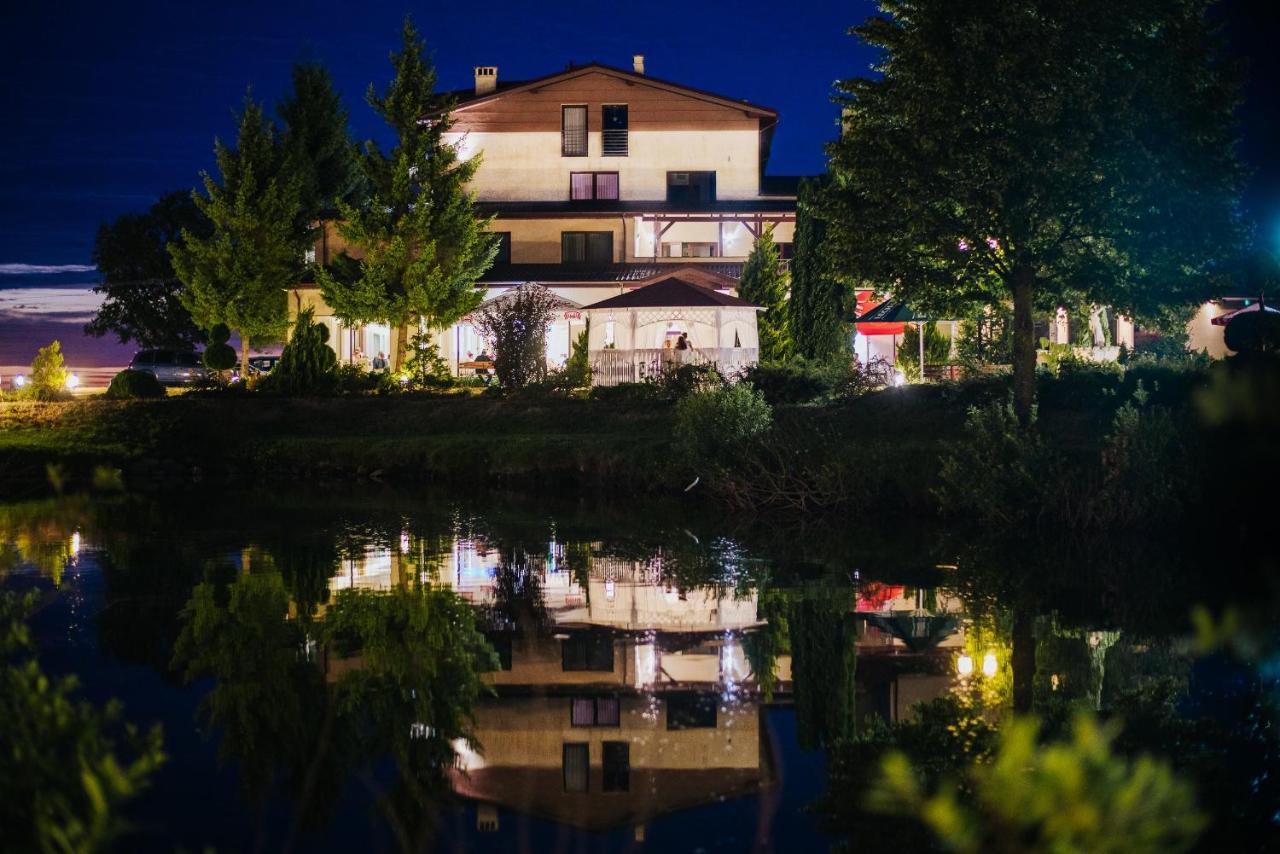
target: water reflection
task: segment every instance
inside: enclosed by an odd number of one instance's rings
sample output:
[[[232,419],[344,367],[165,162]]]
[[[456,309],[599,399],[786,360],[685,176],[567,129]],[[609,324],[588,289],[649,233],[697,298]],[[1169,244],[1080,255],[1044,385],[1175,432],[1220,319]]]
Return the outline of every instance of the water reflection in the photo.
[[[640,522],[637,537],[575,514],[535,516],[497,509],[482,515],[454,504],[333,509],[297,503],[178,519],[171,509],[121,500],[61,517],[43,510],[6,515],[6,539],[23,550],[4,570],[57,580],[58,572],[33,540],[67,543],[76,530],[108,582],[99,619],[100,643],[112,654],[202,687],[198,726],[216,739],[222,760],[237,771],[246,800],[267,815],[274,798],[288,798],[291,817],[271,834],[279,848],[298,845],[347,809],[352,786],[363,793],[395,848],[420,850],[444,830],[454,801],[469,803],[467,833],[506,833],[533,816],[566,827],[643,839],[669,815],[755,796],[761,810],[776,809],[792,737],[775,731],[769,709],[794,708],[795,739],[804,750],[825,747],[851,736],[862,718],[906,719],[913,703],[945,693],[954,681],[954,658],[966,645],[961,601],[940,588],[854,578],[848,564],[790,569],[767,551],[685,520]]]

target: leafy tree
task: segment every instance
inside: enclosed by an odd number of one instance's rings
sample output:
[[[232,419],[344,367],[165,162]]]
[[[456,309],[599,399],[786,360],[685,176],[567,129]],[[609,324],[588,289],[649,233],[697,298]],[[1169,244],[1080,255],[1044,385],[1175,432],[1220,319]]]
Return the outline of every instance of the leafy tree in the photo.
[[[778,250],[773,238],[773,229],[770,225],[756,240],[744,266],[738,292],[740,298],[766,309],[757,316],[760,347],[760,362],[782,361],[789,355],[791,348],[787,301],[788,277],[781,267]]]
[[[451,99],[435,92],[436,74],[412,20],[405,18],[401,49],[390,57],[396,76],[381,96],[371,85],[366,100],[396,134],[396,146],[385,154],[373,140],[366,143],[361,163],[370,191],[368,202],[358,207],[340,202],[340,235],[361,255],[338,264],[353,267],[354,276],[322,270],[317,277],[327,304],[347,323],[387,322],[398,330],[407,324],[436,329],[452,324],[477,306],[482,299],[474,284],[491,264],[499,248],[495,237],[485,232],[489,221],[476,216],[466,185],[480,164],[478,156],[463,162],[444,137],[451,127]],[[392,369],[400,369],[405,343],[402,338],[392,347]]]
[[[836,278],[826,245],[827,225],[821,214],[819,199],[820,187],[815,181],[805,180],[800,184],[794,242],[794,256],[790,264],[791,295],[787,304],[790,338],[795,355],[814,360],[827,360],[846,355],[849,348],[848,329],[844,321],[845,290]]]
[[[86,334],[101,337],[113,332],[122,343],[133,340],[144,347],[188,348],[205,337],[180,299],[182,284],[174,272],[168,246],[177,241],[184,230],[203,238],[208,236],[210,227],[187,191],[175,191],[164,195],[144,214],[124,214],[112,222],[99,225],[92,257],[103,280],[93,291],[103,296],[103,302],[94,318],[85,327]]]
[[[247,376],[251,340],[280,338],[287,325],[285,290],[298,282],[308,235],[298,229],[300,207],[297,183],[284,167],[284,156],[274,127],[251,98],[246,98],[234,150],[215,141],[215,155],[222,183],[203,173],[204,194],[193,193],[194,202],[213,226],[207,238],[183,229],[181,240],[168,246],[177,276],[186,286],[180,298],[198,324],[206,329],[223,322],[241,335],[241,374]]]
[[[1133,317],[1156,313],[1165,304],[1200,300],[1213,286],[1214,263],[1231,261],[1240,235],[1237,201],[1241,183],[1232,112],[1238,100],[1235,74],[1222,57],[1222,37],[1208,15],[1210,0],[1000,0],[994,4],[943,0],[884,0],[883,12],[852,31],[883,54],[879,77],[849,79],[840,84],[845,112],[842,137],[830,148],[836,183],[828,201],[840,271],[848,277],[881,282],[913,305],[938,315],[975,302],[1013,302],[1015,400],[1020,421],[1029,422],[1034,395],[1033,312],[1065,304],[1107,303]]]
[[[165,761],[159,726],[142,735],[130,726],[121,726],[121,705],[115,700],[100,708],[75,697],[77,683],[74,677],[51,678],[41,670],[26,620],[35,606],[35,597],[0,591],[0,683],[0,719],[4,721],[5,747],[0,752],[0,826],[4,827],[3,848],[14,851],[87,852],[110,849],[113,841],[128,829],[120,810],[146,787],[154,771]]]
[[[791,599],[787,620],[791,654],[798,737],[801,747],[810,750],[829,745],[854,735],[855,716],[856,629],[846,601],[828,590],[798,591]]]
[[[317,221],[336,212],[339,203],[359,205],[366,194],[365,178],[360,169],[357,149],[350,139],[348,114],[326,68],[320,63],[296,63],[292,71],[292,92],[277,106],[282,125],[282,144],[289,169],[298,179],[300,229],[309,229]]]
[[[1170,852],[1189,850],[1203,829],[1206,819],[1196,808],[1193,786],[1175,775],[1167,764],[1144,755],[1132,761],[1112,754],[1115,727],[1103,728],[1087,713],[1075,719],[1070,740],[1038,745],[1039,722],[1032,718],[1017,719],[1004,725],[990,761],[980,761],[967,768],[964,795],[951,782],[926,792],[911,761],[901,753],[892,753],[883,761],[881,783],[871,791],[870,803],[880,811],[917,817],[947,850],[962,852]]]
[[[503,387],[518,388],[545,379],[547,373],[546,358],[546,332],[556,310],[561,304],[559,298],[544,287],[534,284],[524,284],[485,305],[476,315],[475,325],[479,334],[494,347],[494,369],[499,382]]]

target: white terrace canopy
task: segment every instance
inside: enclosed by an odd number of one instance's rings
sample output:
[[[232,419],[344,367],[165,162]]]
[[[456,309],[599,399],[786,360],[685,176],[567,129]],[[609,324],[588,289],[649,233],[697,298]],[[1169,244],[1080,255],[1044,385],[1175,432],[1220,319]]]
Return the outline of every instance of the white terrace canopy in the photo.
[[[587,306],[582,310],[589,322],[588,348],[597,384],[606,385],[640,381],[671,366],[692,363],[713,363],[725,374],[736,373],[758,362],[757,306],[722,291],[696,283],[680,275],[673,275],[623,294]],[[680,343],[682,336],[686,346],[682,349]]]

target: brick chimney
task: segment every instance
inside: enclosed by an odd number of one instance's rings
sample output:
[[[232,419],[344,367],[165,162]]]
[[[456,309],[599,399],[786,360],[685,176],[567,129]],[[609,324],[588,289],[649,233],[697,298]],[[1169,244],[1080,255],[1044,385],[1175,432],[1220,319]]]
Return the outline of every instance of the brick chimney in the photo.
[[[644,54],[635,54],[633,57],[633,72],[640,75],[645,75]]]
[[[474,68],[475,90],[475,95],[482,95],[491,93],[496,90],[498,70],[496,66],[477,66]]]

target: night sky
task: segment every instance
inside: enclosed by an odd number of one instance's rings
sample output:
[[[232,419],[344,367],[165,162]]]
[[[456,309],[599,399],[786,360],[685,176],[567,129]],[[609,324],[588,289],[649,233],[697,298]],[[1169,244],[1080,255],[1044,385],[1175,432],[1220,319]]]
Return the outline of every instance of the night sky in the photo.
[[[297,59],[323,60],[347,101],[356,138],[383,137],[383,127],[362,100],[369,82],[384,86],[391,72],[386,55],[396,44],[404,11],[412,11],[435,55],[442,88],[470,87],[474,64],[497,64],[501,79],[524,79],[592,60],[629,68],[632,53],[644,53],[649,74],[774,107],[781,115],[769,168],[771,174],[810,174],[823,170],[823,144],[834,135],[836,111],[829,98],[833,80],[866,72],[873,55],[844,32],[874,10],[874,3],[674,2],[651,0],[637,4],[493,2],[407,3],[258,0],[106,3],[12,0],[0,12],[0,73],[6,100],[0,135],[0,264],[87,264],[97,223],[125,211],[145,209],[163,191],[194,186],[199,170],[211,166],[213,137],[232,138],[235,111],[250,85],[257,97],[274,103],[287,89],[290,65]],[[1230,3],[1234,48],[1253,65],[1243,153],[1258,172],[1249,203],[1280,239],[1280,135],[1273,105],[1279,73],[1276,3]]]

